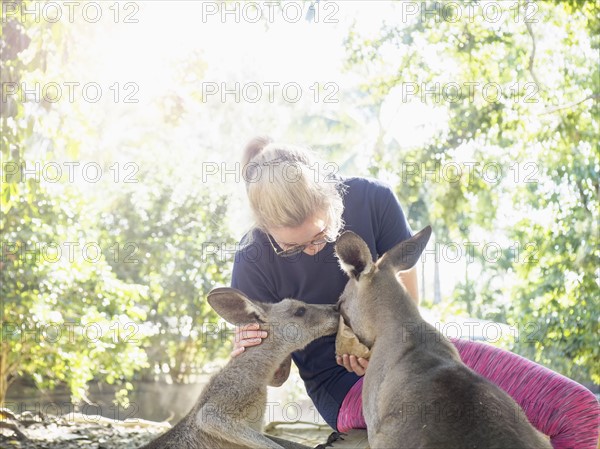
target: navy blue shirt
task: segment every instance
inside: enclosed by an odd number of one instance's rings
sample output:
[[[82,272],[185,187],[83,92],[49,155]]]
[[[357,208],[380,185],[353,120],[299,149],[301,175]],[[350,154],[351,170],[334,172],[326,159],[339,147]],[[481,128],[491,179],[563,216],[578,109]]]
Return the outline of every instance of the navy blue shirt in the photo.
[[[292,298],[313,304],[336,304],[348,280],[346,274],[342,271],[334,254],[334,243],[329,243],[314,256],[303,253],[287,258],[277,256],[265,234],[258,230],[253,230],[250,244],[247,235],[241,240],[241,247],[235,255],[231,286],[243,292],[251,299],[269,302],[277,302],[285,298]],[[363,238],[369,247],[374,259],[381,255],[401,241],[408,239],[412,234],[401,207],[393,191],[386,185],[372,178],[342,178],[345,189],[343,196],[344,209],[343,218],[345,223],[344,230],[351,230]],[[335,335],[316,339],[303,350],[292,353],[292,357],[304,382],[308,394],[327,423],[335,430],[339,409],[348,391],[359,377],[337,364],[335,358]]]

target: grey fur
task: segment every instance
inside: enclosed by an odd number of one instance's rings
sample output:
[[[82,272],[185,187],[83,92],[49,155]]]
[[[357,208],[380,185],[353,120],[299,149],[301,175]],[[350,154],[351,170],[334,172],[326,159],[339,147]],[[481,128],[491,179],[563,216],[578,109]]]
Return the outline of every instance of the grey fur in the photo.
[[[208,302],[224,319],[233,324],[244,324],[258,321],[262,329],[267,331],[268,335],[260,345],[248,348],[241,354],[231,359],[221,371],[212,377],[192,409],[179,423],[167,432],[145,446],[141,449],[212,449],[233,448],[306,449],[306,446],[273,437],[268,437],[261,433],[268,385],[278,368],[291,352],[301,349],[316,338],[336,333],[339,317],[334,305],[313,305],[287,298],[276,304],[253,302],[239,291],[231,288],[216,288],[208,294]]]
[[[336,245],[336,254],[350,279],[338,303],[342,316],[361,341],[372,350],[363,385],[363,410],[367,425],[369,442],[372,449],[389,448],[432,449],[450,448],[457,449],[536,449],[551,448],[549,441],[529,423],[519,405],[505,392],[464,365],[454,345],[432,326],[423,320],[416,305],[397,278],[398,271],[409,269],[417,262],[431,234],[431,228],[427,227],[407,241],[400,243],[374,262],[366,243],[357,235],[349,231],[340,236]]]

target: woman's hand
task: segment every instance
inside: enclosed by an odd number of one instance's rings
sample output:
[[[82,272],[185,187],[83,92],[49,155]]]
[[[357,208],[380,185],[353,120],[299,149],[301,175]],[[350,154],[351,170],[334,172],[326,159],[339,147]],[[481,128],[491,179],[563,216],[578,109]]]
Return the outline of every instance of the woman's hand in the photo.
[[[262,343],[262,339],[267,337],[267,331],[261,331],[258,323],[252,323],[242,326],[236,326],[234,333],[234,348],[231,354],[232,358],[244,352],[245,348],[258,345],[258,344]]]
[[[369,360],[359,357],[352,355],[344,354],[341,356],[336,356],[336,360],[338,365],[344,366],[349,372],[353,372],[359,376],[363,376],[365,373],[369,363]]]

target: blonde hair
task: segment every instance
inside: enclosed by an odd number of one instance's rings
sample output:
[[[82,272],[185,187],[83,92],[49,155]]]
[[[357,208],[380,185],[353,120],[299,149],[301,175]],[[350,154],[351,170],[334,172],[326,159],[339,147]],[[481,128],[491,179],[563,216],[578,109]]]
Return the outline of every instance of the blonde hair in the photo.
[[[248,198],[255,221],[255,227],[265,232],[270,228],[301,226],[307,219],[323,213],[328,224],[326,236],[331,241],[336,239],[343,226],[342,214],[343,210],[343,186],[340,180],[327,173],[323,163],[307,149],[275,142],[270,137],[260,136],[250,140],[245,147],[242,159],[242,174],[246,184]]]

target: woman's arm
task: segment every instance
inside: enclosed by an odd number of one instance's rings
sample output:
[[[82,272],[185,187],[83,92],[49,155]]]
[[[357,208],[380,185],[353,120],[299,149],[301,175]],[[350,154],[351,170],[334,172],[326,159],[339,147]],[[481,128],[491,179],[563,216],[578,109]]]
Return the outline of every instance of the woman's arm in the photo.
[[[379,256],[381,256],[399,243],[411,237],[412,231],[409,225],[404,212],[396,196],[391,188],[385,185],[381,185],[377,189],[373,207],[377,226],[375,226],[376,249]],[[415,265],[412,269],[398,273],[398,279],[404,286],[413,300],[418,304],[419,302],[417,268]]]

